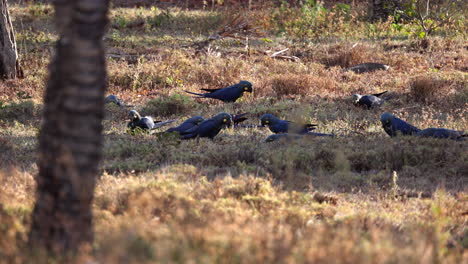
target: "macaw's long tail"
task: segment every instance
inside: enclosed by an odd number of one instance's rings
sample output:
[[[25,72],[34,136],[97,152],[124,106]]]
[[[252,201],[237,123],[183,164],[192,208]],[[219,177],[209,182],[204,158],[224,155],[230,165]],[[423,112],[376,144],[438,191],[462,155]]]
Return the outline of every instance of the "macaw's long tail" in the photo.
[[[264,128],[265,126],[258,125],[248,124],[236,124],[235,122],[234,127],[235,128]]]
[[[373,94],[371,94],[377,97],[379,97],[387,93],[389,91],[384,91],[384,92]]]
[[[337,136],[333,134],[319,133],[309,132],[304,135],[306,135],[320,137],[335,137]]]
[[[174,120],[163,121],[165,122],[159,122],[155,123],[155,124],[152,129],[156,129],[158,128],[174,122],[178,120],[176,119],[172,119]]]
[[[193,97],[196,98],[207,98],[203,95],[205,94],[191,92],[189,91],[183,91],[190,94],[196,95],[199,97]]]

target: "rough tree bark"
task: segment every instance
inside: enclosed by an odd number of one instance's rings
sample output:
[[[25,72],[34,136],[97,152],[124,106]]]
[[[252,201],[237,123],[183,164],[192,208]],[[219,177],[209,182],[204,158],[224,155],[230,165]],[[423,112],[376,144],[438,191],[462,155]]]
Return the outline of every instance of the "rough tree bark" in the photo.
[[[39,139],[39,150],[36,203],[32,215],[32,224],[29,236],[29,243],[33,250],[44,250],[48,255],[55,256],[73,255],[84,246],[90,245],[93,240],[92,211],[91,206],[100,157],[101,157],[103,105],[106,82],[105,54],[102,39],[107,23],[108,0],[55,0],[54,4],[56,12],[56,26],[60,37],[56,45],[56,52],[49,69],[50,73],[45,95],[44,121]]]
[[[23,76],[23,72],[21,67],[19,61],[15,37],[13,26],[11,22],[8,6],[7,0],[0,0],[0,10],[1,14],[0,23],[0,79],[13,79],[17,77],[22,78]]]

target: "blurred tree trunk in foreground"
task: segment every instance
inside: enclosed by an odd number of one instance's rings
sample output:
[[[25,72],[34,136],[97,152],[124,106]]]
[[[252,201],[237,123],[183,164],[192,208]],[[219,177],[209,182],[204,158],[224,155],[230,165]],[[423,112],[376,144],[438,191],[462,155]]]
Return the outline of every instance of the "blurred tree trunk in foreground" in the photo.
[[[42,251],[51,256],[72,256],[84,247],[91,246],[93,239],[92,210],[92,202],[99,161],[101,156],[103,105],[106,81],[105,54],[102,39],[107,23],[108,0],[54,0],[56,25],[59,37],[56,47],[56,54],[49,67],[49,78],[45,94],[44,122],[39,138],[39,151],[36,202],[32,216],[32,224],[29,236],[29,242],[33,251]]]
[[[23,74],[19,61],[15,37],[13,26],[11,22],[9,13],[8,4],[6,0],[0,0],[0,13],[1,11],[0,29],[0,78],[5,79],[13,79],[17,77],[22,78]]]

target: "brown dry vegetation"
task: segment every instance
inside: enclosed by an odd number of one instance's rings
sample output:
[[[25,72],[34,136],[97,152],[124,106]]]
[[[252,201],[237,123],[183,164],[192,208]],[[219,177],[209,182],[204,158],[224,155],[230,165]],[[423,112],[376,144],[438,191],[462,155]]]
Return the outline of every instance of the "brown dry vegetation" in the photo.
[[[113,105],[106,106],[104,157],[94,202],[96,241],[91,252],[84,252],[85,260],[93,259],[101,263],[466,263],[468,259],[468,175],[467,142],[412,138],[389,138],[380,127],[379,117],[382,112],[390,112],[419,127],[443,127],[466,131],[468,124],[468,107],[466,21],[449,25],[424,42],[391,30],[389,21],[375,24],[384,33],[377,33],[354,12],[348,22],[332,11],[314,24],[314,32],[301,32],[298,9],[282,10],[282,26],[277,20],[279,9],[262,9],[245,15],[263,28],[267,37],[250,39],[248,51],[243,40],[228,38],[214,41],[208,53],[194,47],[214,32],[229,14],[219,11],[168,9],[147,8],[114,8],[111,14],[111,26],[105,40],[108,47],[109,92],[117,95],[145,115],[152,115],[156,120],[181,119],[194,115],[210,116],[222,111],[231,113],[250,112],[248,122],[257,124],[261,114],[271,113],[287,119],[320,124],[317,131],[338,134],[337,138],[306,139],[299,142],[264,144],[269,131],[261,129],[225,130],[213,140],[183,141],[162,134],[133,136],[126,133],[127,111]],[[0,263],[28,263],[24,247],[34,196],[34,183],[37,136],[41,119],[43,88],[55,35],[51,19],[53,11],[50,5],[27,4],[11,6],[26,78],[0,83],[0,257]],[[241,80],[250,80],[255,90],[234,104],[224,104],[211,100],[192,99],[183,92],[230,85]],[[347,99],[354,93],[372,93],[386,91],[393,97],[380,108],[369,110],[357,108]],[[363,62],[381,62],[391,66],[390,70],[358,75],[341,69]],[[298,57],[301,61],[275,59],[265,55],[267,50],[277,51],[290,48],[285,54]]]

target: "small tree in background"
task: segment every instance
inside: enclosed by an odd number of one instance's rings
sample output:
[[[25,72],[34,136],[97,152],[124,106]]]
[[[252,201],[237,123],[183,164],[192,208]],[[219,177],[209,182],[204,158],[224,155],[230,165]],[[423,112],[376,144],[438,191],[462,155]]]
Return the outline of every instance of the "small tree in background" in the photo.
[[[467,7],[463,5],[463,0],[409,0],[404,11],[404,13],[411,19],[417,20],[421,28],[420,37],[425,37],[431,34],[438,28],[449,22],[458,11]]]
[[[13,79],[18,77],[21,78],[23,77],[23,72],[20,65],[19,60],[13,26],[11,22],[8,6],[8,2],[5,0],[0,0],[0,12],[1,10],[0,26],[0,78],[5,79]]]

